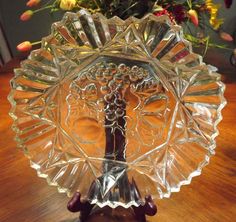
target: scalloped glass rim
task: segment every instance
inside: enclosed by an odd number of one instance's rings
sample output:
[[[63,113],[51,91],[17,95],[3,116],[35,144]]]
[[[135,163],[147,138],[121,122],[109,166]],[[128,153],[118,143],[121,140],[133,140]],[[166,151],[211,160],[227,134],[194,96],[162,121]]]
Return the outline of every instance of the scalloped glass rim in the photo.
[[[52,24],[52,34],[43,39],[41,49],[32,51],[28,59],[20,64],[22,68],[15,70],[15,76],[11,82],[12,89],[9,95],[9,100],[12,105],[10,116],[14,119],[13,129],[16,133],[16,139],[18,146],[24,150],[26,156],[30,159],[31,167],[37,170],[38,176],[46,178],[49,185],[57,186],[59,192],[66,192],[70,197],[78,188],[71,188],[73,184],[65,186],[65,179],[69,178],[74,183],[79,182],[71,179],[73,175],[72,171],[63,178],[67,169],[63,172],[65,161],[64,159],[51,165],[50,158],[51,152],[44,153],[44,149],[40,149],[34,145],[26,145],[30,141],[35,140],[34,144],[41,142],[26,134],[44,126],[45,116],[38,114],[43,100],[38,103],[32,100],[45,90],[55,86],[55,82],[60,82],[60,76],[66,68],[74,66],[81,66],[89,60],[89,56],[84,59],[84,55],[94,55],[117,56],[118,53],[128,59],[135,57],[131,52],[133,43],[130,37],[132,33],[136,45],[144,50],[137,52],[136,60],[146,61],[159,71],[158,76],[165,88],[173,94],[177,91],[174,99],[178,98],[173,111],[167,140],[156,148],[128,162],[113,161],[119,165],[125,167],[125,172],[138,180],[138,184],[141,183],[140,190],[142,197],[149,192],[156,189],[155,193],[151,193],[154,198],[170,197],[171,192],[178,192],[182,185],[190,184],[193,177],[200,175],[203,167],[208,164],[216,146],[215,138],[218,134],[217,125],[222,120],[221,111],[226,104],[223,94],[225,87],[215,69],[204,64],[201,56],[193,53],[191,43],[184,39],[181,27],[172,24],[167,16],[156,17],[150,13],[141,19],[131,17],[124,21],[117,17],[107,19],[101,14],[90,15],[87,11],[82,10],[77,13],[66,13],[61,22]],[[178,151],[184,155],[187,151],[183,144],[194,144],[197,151],[203,149],[201,158],[190,161],[201,161],[192,165],[198,167],[186,166],[187,176],[181,175],[184,168],[180,163],[181,159],[175,159],[177,154],[173,147],[175,144],[170,142],[174,130],[184,131],[185,126],[188,130],[188,134],[193,133],[196,137],[191,138],[187,141],[178,139]],[[131,201],[112,201],[108,199],[100,200],[95,197],[88,200],[102,207],[107,205],[113,208],[120,206],[127,208],[133,205],[137,206],[144,203],[140,200],[128,199]],[[156,160],[162,147],[165,153],[169,152],[172,154],[166,157],[165,168],[160,160]],[[156,38],[160,34],[149,24],[167,27],[161,39]],[[96,167],[97,161],[108,161],[102,158],[87,156],[86,160]],[[151,173],[152,168],[148,165],[147,157],[156,162],[161,169],[157,168]],[[66,164],[78,164],[79,158],[74,157]],[[120,47],[112,48],[117,40],[124,42]],[[49,132],[47,127],[45,131],[36,132],[35,137],[39,137],[45,132]],[[24,107],[34,109],[34,113],[22,111]],[[187,102],[191,111],[185,113],[184,109]],[[124,45],[129,43],[130,50],[124,51]],[[32,128],[27,125],[27,121],[33,122]],[[183,115],[188,120],[181,122]],[[42,122],[33,123],[35,121],[41,118]],[[85,196],[88,189],[83,187]],[[204,100],[201,104],[195,99]],[[204,123],[205,131],[200,129]],[[179,78],[179,84],[174,77]],[[34,146],[34,150],[29,148],[29,146]],[[89,26],[89,30],[82,26]],[[179,89],[181,96],[177,96]],[[179,113],[182,113],[182,117],[178,117]],[[191,119],[191,126],[187,125]],[[50,172],[57,169],[57,173]],[[45,148],[52,145],[48,143]],[[58,170],[58,164],[62,164]],[[203,98],[198,97],[199,93]],[[23,92],[28,92],[27,96]],[[209,95],[209,99],[204,97]],[[160,28],[159,32],[164,31]],[[189,94],[185,93],[189,90]]]

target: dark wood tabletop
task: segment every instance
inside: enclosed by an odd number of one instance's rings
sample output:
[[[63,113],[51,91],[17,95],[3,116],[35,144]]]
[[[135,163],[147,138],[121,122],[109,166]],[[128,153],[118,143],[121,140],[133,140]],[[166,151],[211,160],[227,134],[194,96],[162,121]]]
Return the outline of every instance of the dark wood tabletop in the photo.
[[[191,185],[181,187],[180,193],[173,193],[170,199],[157,200],[158,210],[158,214],[153,217],[148,217],[148,221],[153,222],[231,222],[236,221],[236,68],[230,66],[227,56],[223,53],[213,51],[208,54],[206,61],[219,67],[219,71],[223,73],[222,78],[226,85],[226,89],[225,96],[228,103],[223,112],[223,119],[219,125],[220,134],[217,138],[217,145],[216,154],[211,160],[209,165],[204,168],[201,176],[193,178]],[[48,186],[45,180],[37,177],[35,170],[30,168],[28,159],[23,155],[22,151],[17,149],[14,139],[14,134],[11,128],[12,121],[8,114],[10,107],[7,97],[10,90],[9,82],[13,75],[12,68],[20,64],[16,61],[0,70],[0,199],[0,222],[68,222],[77,221],[78,214],[69,213],[66,208],[68,199],[65,194],[59,194],[56,188]],[[88,221],[92,221],[96,222],[127,221],[131,222],[135,220],[131,211],[123,209],[117,209],[113,211],[108,211],[103,214],[96,214],[91,216]]]

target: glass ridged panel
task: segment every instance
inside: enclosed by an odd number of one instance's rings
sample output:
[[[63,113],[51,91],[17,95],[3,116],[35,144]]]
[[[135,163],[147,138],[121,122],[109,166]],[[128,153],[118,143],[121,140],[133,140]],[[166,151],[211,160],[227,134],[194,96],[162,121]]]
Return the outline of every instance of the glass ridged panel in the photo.
[[[77,13],[66,13],[63,20],[52,25],[52,34],[44,38],[41,49],[33,51],[27,60],[21,63],[21,68],[15,70],[15,76],[11,82],[12,89],[9,97],[12,107],[10,114],[14,120],[13,128],[16,133],[16,140],[30,160],[31,166],[37,170],[39,176],[46,178],[49,184],[58,187],[59,192],[66,192],[70,197],[75,191],[80,191],[83,197],[100,206],[108,205],[113,208],[119,206],[127,207],[141,204],[145,196],[149,194],[156,198],[169,197],[171,192],[179,191],[181,185],[189,184],[193,176],[199,175],[203,167],[207,165],[216,145],[215,138],[218,134],[216,126],[221,119],[221,110],[226,103],[223,96],[224,86],[215,70],[203,63],[200,56],[192,52],[191,44],[183,38],[181,28],[172,24],[166,16],[157,17],[150,14],[141,19],[131,18],[124,21],[116,17],[108,19],[99,14],[91,15],[83,10]]]

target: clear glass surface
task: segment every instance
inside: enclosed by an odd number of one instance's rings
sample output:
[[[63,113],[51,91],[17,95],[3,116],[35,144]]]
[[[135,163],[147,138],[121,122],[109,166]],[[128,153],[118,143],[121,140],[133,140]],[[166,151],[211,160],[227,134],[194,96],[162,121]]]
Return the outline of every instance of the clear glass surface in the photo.
[[[65,192],[70,196],[78,190],[83,196],[101,207],[107,205],[113,208],[119,206],[127,207],[142,204],[145,196],[150,194],[155,198],[169,197],[171,193],[179,191],[181,185],[189,184],[193,176],[198,176],[208,162],[216,147],[215,138],[218,134],[216,126],[221,121],[221,110],[226,103],[223,96],[224,86],[214,68],[203,63],[201,56],[192,52],[191,44],[183,38],[181,27],[172,24],[166,16],[157,17],[150,14],[141,19],[131,18],[124,21],[116,17],[108,19],[99,14],[90,15],[86,10],[75,13],[66,13],[62,21],[53,24],[51,34],[43,39],[41,48],[32,52],[27,60],[23,61],[20,68],[15,70],[15,76],[11,82],[12,89],[9,97],[12,107],[10,114],[14,120],[13,128],[16,133],[16,141],[30,160],[31,166],[37,170],[39,176],[46,178],[48,183],[58,187],[58,192]]]

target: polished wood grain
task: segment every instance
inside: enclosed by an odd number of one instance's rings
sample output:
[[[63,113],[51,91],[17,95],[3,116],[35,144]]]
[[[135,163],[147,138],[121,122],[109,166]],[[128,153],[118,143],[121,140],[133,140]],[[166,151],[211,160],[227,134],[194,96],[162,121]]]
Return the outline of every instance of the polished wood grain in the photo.
[[[156,201],[159,213],[153,217],[149,217],[147,221],[154,222],[230,222],[236,221],[236,69],[230,66],[224,54],[216,53],[213,51],[207,56],[207,61],[221,68],[219,72],[224,73],[223,80],[226,84],[227,88],[225,94],[228,104],[223,111],[223,120],[219,125],[220,136],[217,137],[217,150],[216,154],[211,160],[210,165],[204,168],[202,175],[193,179],[190,185],[182,187],[180,192],[172,194],[171,198]],[[38,178],[35,171],[29,167],[29,161],[24,156],[21,150],[17,150],[14,140],[14,134],[11,129],[12,120],[8,115],[10,107],[7,98],[10,89],[9,82],[13,75],[10,67],[15,65],[11,65],[0,70],[0,199],[0,222],[75,222],[78,215],[67,212],[66,207],[68,199],[66,195],[57,193],[56,188],[48,186],[45,180]],[[131,211],[120,208],[112,211],[108,207],[101,212],[98,212],[90,217],[89,221],[97,222],[101,221],[106,222],[123,221],[127,221],[131,222],[135,220]]]

